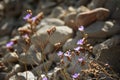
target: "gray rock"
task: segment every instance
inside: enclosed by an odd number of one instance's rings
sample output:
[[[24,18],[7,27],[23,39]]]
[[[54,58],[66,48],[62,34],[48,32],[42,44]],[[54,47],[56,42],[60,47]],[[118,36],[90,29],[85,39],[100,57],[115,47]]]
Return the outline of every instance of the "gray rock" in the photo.
[[[80,38],[76,38],[72,39],[68,39],[63,46],[63,51],[72,50],[76,47],[77,47],[77,42],[79,39]]]
[[[5,78],[7,75],[8,74],[4,72],[0,72],[0,80],[5,80]]]
[[[34,74],[30,71],[26,71],[22,73],[18,72],[20,73],[16,73],[18,74],[13,76],[8,80],[19,80],[17,79],[22,80],[36,80]],[[27,73],[27,77],[26,75]]]
[[[5,20],[1,21],[0,26],[0,36],[9,35],[11,32],[14,26],[14,20],[12,19],[3,19]],[[3,32],[4,32],[4,33],[3,34]]]
[[[54,45],[53,45],[49,43],[48,43],[44,49],[43,53],[47,54],[51,53],[54,49]]]
[[[64,9],[62,7],[58,6],[59,7],[55,7],[52,11],[50,15],[50,17],[62,19],[64,17],[65,13]]]
[[[32,70],[32,72],[35,76],[39,76],[43,73],[41,72],[45,72],[47,69],[48,71],[52,64],[52,61],[46,61],[48,62],[44,62],[44,63],[39,65],[35,68]]]
[[[7,63],[17,62],[19,57],[17,54],[18,53],[13,52],[9,52],[11,53],[7,53],[2,59],[2,62]]]
[[[88,35],[88,37],[93,38],[104,38],[109,37],[117,33],[119,33],[120,29],[119,30],[119,25],[116,23],[114,23],[110,21],[102,22],[103,21],[98,21],[94,23],[89,26],[85,29],[85,33],[89,34]],[[76,35],[81,37],[81,34],[79,30],[77,33],[78,34]]]
[[[5,8],[3,2],[1,0],[0,5],[0,22],[4,17],[4,10]]]
[[[91,1],[89,0],[81,0],[78,2],[77,3],[78,6],[86,5]]]
[[[94,46],[93,49],[93,53],[99,55],[96,57],[99,57],[102,53],[103,55],[102,51],[104,50],[108,50],[113,47],[117,46],[120,42],[120,37],[119,36],[115,36],[105,41],[100,44]]]
[[[72,29],[66,26],[58,26],[60,27],[56,27],[56,31],[50,36],[50,38],[49,42],[54,45],[55,44],[60,42],[63,43],[68,39],[72,37],[73,36],[73,32]]]
[[[65,22],[65,26],[66,25],[74,29],[75,25],[76,27],[76,22],[75,21],[77,13],[75,12],[71,12],[73,13],[68,13],[64,19]]]
[[[41,23],[44,22],[42,23],[46,23],[46,25],[53,26],[63,26],[64,24],[65,23],[61,20],[56,18],[46,18],[44,19],[43,19]]]
[[[91,9],[94,9],[100,7],[104,7],[104,5],[105,5],[107,0],[100,0],[102,1],[98,0],[92,0],[90,4],[87,6]],[[108,0],[108,2],[109,2],[109,1]]]
[[[23,8],[22,2],[19,0],[4,0],[5,10],[5,15],[6,17],[10,17],[19,15],[22,11],[22,6]],[[15,6],[16,6],[16,7],[15,8]]]
[[[9,39],[9,37],[7,36],[5,36],[1,38],[0,41],[0,45],[5,45]]]
[[[18,73],[19,72],[25,71],[24,70],[24,66],[22,66],[18,64],[14,65],[16,66],[12,66],[12,70],[8,73],[5,79],[6,80],[7,80],[11,77]]]
[[[26,53],[21,53],[19,57],[19,61],[25,64],[28,64],[35,65],[40,63],[42,59],[41,57],[41,53],[36,51],[36,49],[33,44]]]
[[[109,2],[108,0],[104,6],[106,8],[110,10],[111,16],[112,14],[116,14],[116,11],[120,12],[118,11],[119,9],[119,4],[120,4],[119,0],[109,0]],[[112,16],[114,18],[116,17],[114,16],[116,15]],[[117,16],[118,18],[120,17],[118,16]],[[118,9],[117,10],[117,8],[118,8]]]
[[[47,44],[49,40],[49,36],[47,32],[48,29],[52,27],[51,26],[45,25],[39,29],[36,33],[36,34],[33,35],[31,39],[31,41],[34,45],[42,47],[41,46],[41,45],[45,47],[45,44]]]
[[[77,10],[77,13],[86,12],[91,10],[89,9],[88,8],[84,6],[80,6]]]
[[[49,61],[52,61],[56,63],[60,61],[60,57],[56,54],[58,53],[52,53],[48,55]]]
[[[41,9],[44,13],[45,14],[49,14],[53,9],[56,4],[55,2],[47,1],[39,1],[36,11],[37,13],[40,12]]]
[[[120,63],[119,65],[120,57],[119,59],[120,54],[118,53],[120,53],[120,49],[118,48],[120,48],[119,43],[120,45],[120,35],[118,35],[113,37],[108,39],[100,44],[97,45],[93,47],[93,53],[97,55],[97,58],[95,58],[105,63],[107,63],[111,65],[114,69],[115,70],[118,72],[120,71],[120,67],[119,69]]]

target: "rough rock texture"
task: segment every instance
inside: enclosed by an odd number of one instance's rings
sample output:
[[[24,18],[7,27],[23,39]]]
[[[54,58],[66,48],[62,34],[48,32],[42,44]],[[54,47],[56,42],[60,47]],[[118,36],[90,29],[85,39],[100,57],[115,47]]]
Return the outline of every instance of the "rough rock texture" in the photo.
[[[107,59],[108,57],[109,59],[109,55],[103,56],[105,55],[102,54],[105,54],[101,52],[104,51],[112,49],[110,48],[118,47],[116,46],[120,44],[119,38],[120,40],[120,36],[118,35],[119,36],[115,36],[105,41],[100,44],[94,46],[93,51],[94,54],[98,55],[97,58],[102,55],[103,55],[101,58],[102,58],[102,57]],[[105,60],[104,58],[103,60]],[[116,55],[116,57],[117,57],[117,56]]]
[[[37,64],[41,62],[42,58],[41,57],[41,53],[36,51],[36,48],[32,45],[26,53],[21,53],[19,57],[19,61],[25,64],[37,65]]]
[[[12,76],[9,80],[19,80],[17,79],[22,80],[27,80],[25,79],[31,80],[35,80],[36,79],[32,72],[30,71],[26,71],[22,73],[19,72],[17,75]],[[27,77],[26,75],[27,73]]]
[[[72,29],[66,26],[58,26],[60,27],[56,27],[56,31],[50,36],[50,40],[49,40],[52,45],[53,43],[53,45],[59,42],[63,43],[68,39],[72,37],[73,33]]]
[[[98,21],[92,24],[86,28],[85,27],[85,31],[88,35],[88,37],[93,38],[105,38],[115,35],[115,34],[120,32],[120,28],[118,27],[120,27],[118,23],[114,23],[110,21],[102,22],[104,21]],[[81,34],[79,30],[77,33],[77,35],[81,37]]]
[[[4,63],[17,62],[19,57],[17,54],[18,53],[12,52],[11,53],[7,53],[2,59],[2,60]]]
[[[98,8],[87,12],[81,13],[78,14],[76,18],[76,25],[78,26],[82,26],[80,25],[86,26],[97,20],[102,20],[106,19],[109,15],[109,10],[104,8]]]

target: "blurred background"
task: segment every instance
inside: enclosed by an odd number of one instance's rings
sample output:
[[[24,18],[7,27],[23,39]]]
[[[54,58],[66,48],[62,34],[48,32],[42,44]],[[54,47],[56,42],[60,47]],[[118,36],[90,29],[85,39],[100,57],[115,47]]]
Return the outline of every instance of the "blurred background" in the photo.
[[[0,57],[3,57],[6,52],[5,45],[11,38],[17,35],[18,35],[18,33],[17,29],[20,27],[21,27],[26,24],[26,21],[23,20],[23,17],[27,14],[26,10],[30,9],[33,13],[33,16],[36,16],[39,12],[43,12],[45,18],[50,18],[50,20],[48,20],[49,23],[51,19],[52,18],[59,19],[64,22],[59,22],[58,20],[58,23],[66,25],[70,27],[74,30],[76,25],[74,24],[77,16],[81,15],[80,13],[89,11],[88,12],[100,7],[105,8],[108,10],[109,10],[109,14],[106,15],[108,16],[103,19],[102,20],[103,22],[110,21],[111,21],[110,24],[108,22],[107,25],[108,26],[115,23],[115,24],[119,25],[113,30],[118,32],[112,32],[115,34],[109,33],[111,34],[104,37],[102,36],[105,34],[100,35],[99,39],[98,37],[97,39],[97,43],[91,43],[94,45],[105,41],[113,36],[120,34],[120,0],[0,0]],[[116,44],[114,49],[112,48],[111,50],[113,51],[104,51],[102,52],[107,53],[102,55],[106,57],[101,57],[100,60],[103,61],[108,55],[110,56],[109,59],[105,60],[105,62],[111,62],[111,64],[115,66],[114,69],[118,72],[120,72],[120,58],[119,60],[120,54],[120,45],[119,47],[120,42],[119,41],[116,47]],[[98,10],[97,14],[96,11],[94,14],[94,10],[92,16],[93,15],[95,14],[96,15],[91,18],[89,18],[89,13],[82,17],[87,19],[84,22],[85,26],[87,26],[87,27],[93,23],[94,22],[101,20],[94,18],[98,16],[99,10]],[[112,54],[116,53],[115,56],[111,55],[109,55],[109,53]],[[93,18],[94,21],[90,22]],[[98,29],[94,28],[93,31]],[[104,14],[100,16],[103,16],[104,18]],[[101,25],[102,24],[98,24],[96,25]],[[95,25],[91,25],[94,26],[96,26]],[[93,42],[95,42],[94,39]],[[91,11],[90,14],[92,13]],[[88,22],[89,24],[86,23]],[[98,34],[97,37],[99,36]],[[77,19],[79,19],[78,17]],[[118,40],[120,40],[119,38]],[[116,62],[114,62],[115,60]],[[78,22],[79,24],[79,21]],[[117,63],[117,66],[116,64]]]

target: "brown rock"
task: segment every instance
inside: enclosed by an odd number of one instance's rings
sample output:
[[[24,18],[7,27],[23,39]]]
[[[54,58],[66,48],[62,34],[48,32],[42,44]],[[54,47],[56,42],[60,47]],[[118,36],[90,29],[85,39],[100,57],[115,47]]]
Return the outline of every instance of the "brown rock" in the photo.
[[[109,10],[104,8],[99,8],[92,10],[88,12],[80,13],[77,15],[76,20],[76,26],[81,26],[80,25],[86,26],[97,20],[102,20],[106,19],[109,15]],[[78,27],[76,27],[76,28],[77,28]]]

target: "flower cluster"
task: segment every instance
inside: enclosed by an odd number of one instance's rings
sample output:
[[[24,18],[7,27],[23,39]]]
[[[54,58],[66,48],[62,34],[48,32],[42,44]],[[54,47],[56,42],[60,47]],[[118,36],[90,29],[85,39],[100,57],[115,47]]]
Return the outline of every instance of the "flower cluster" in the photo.
[[[68,60],[68,61],[72,62],[72,59],[77,58],[76,64],[77,63],[81,65],[79,66],[83,66],[86,65],[86,61],[87,63],[86,58],[89,58],[89,53],[92,53],[92,49],[93,49],[91,45],[87,43],[87,34],[85,34],[84,29],[84,28],[85,27],[81,26],[78,28],[79,32],[80,30],[83,36],[83,38],[78,40],[76,44],[78,46],[72,50],[69,50],[65,52],[60,51],[56,54],[60,57],[61,61],[61,63],[66,63],[64,62],[64,58],[65,56]],[[74,73],[72,76],[73,79],[75,79],[79,78],[80,74],[81,73]],[[76,57],[73,56],[78,56],[78,58]],[[76,65],[75,66],[76,68]]]

